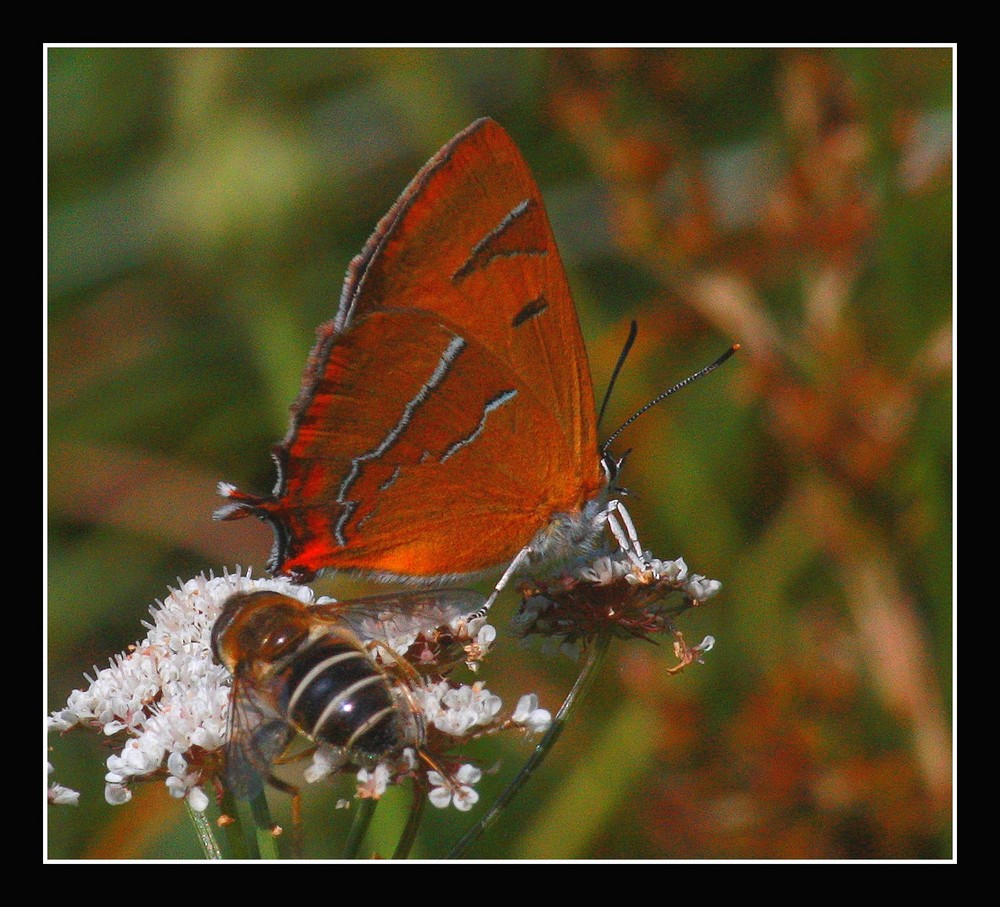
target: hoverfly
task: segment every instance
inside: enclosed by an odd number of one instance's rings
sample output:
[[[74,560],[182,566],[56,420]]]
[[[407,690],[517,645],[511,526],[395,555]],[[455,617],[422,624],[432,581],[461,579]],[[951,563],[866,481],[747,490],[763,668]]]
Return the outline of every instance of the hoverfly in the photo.
[[[425,737],[424,725],[412,697],[413,684],[419,677],[420,658],[404,660],[390,649],[391,640],[424,638],[424,670],[440,674],[464,660],[461,646],[454,644],[452,625],[457,619],[474,620],[485,598],[470,590],[440,590],[379,595],[346,602],[312,605],[273,590],[234,593],[227,601],[212,630],[213,657],[233,674],[223,777],[226,788],[239,800],[255,799],[267,784],[292,795],[295,820],[298,824],[298,789],[275,776],[272,766],[286,753],[297,734],[333,749],[343,763],[369,768],[410,746],[419,751]]]

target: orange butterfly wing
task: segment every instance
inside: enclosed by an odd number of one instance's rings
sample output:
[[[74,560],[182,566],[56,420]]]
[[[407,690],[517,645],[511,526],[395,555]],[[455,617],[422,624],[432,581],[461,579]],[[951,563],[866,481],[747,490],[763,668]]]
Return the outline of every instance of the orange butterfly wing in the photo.
[[[265,499],[229,490],[230,504],[218,511],[221,519],[252,514],[272,522],[276,538],[270,568],[306,580],[323,568],[355,569],[383,576],[429,579],[480,572],[510,559],[560,512],[576,512],[605,486],[597,449],[591,378],[576,313],[538,188],[513,141],[495,122],[484,118],[458,135],[425,165],[380,224],[350,268],[336,318],[319,329],[286,440],[274,451],[279,473],[274,493]]]

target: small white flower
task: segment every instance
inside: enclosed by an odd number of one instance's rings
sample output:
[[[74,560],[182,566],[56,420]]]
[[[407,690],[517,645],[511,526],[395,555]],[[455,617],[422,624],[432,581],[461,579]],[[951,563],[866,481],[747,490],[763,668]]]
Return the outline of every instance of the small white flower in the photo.
[[[512,716],[512,721],[523,726],[532,733],[544,733],[551,724],[551,715],[547,710],[539,708],[537,695],[532,693],[522,696]]]
[[[48,803],[52,805],[78,805],[80,793],[57,783],[51,783],[48,788]],[[51,763],[47,763],[47,774],[52,775],[54,771],[54,767]]]
[[[106,784],[105,789],[105,801],[111,805],[120,805],[129,802],[132,797],[131,791],[126,787],[120,784]]]
[[[371,798],[376,799],[382,796],[387,788],[390,777],[389,767],[384,763],[380,763],[372,770],[362,769],[357,773],[358,787],[358,796],[364,798]]]
[[[476,635],[475,640],[482,654],[485,655],[495,640],[497,635],[496,628],[489,624],[483,624]]]
[[[52,713],[47,719],[47,729],[51,732],[64,732],[74,727],[77,722],[77,717],[74,711],[70,709],[64,709]]]
[[[186,796],[187,790],[183,780],[175,776],[171,776],[166,779],[165,783],[171,796],[176,799],[180,799]]]
[[[722,583],[717,580],[708,579],[702,575],[694,574],[689,581],[685,584],[684,589],[692,598],[702,602],[715,595],[721,588]]]
[[[343,751],[329,746],[319,746],[313,755],[313,761],[304,771],[305,780],[309,783],[314,783],[330,775],[344,766],[346,759]]]
[[[78,805],[80,794],[76,791],[59,784],[53,782],[48,789],[48,803],[54,805]]]
[[[197,812],[204,812],[207,808],[209,804],[209,798],[201,787],[195,786],[188,792],[187,799],[188,803],[193,810]]]
[[[600,585],[608,585],[628,572],[630,564],[623,552],[617,552],[613,555],[602,555],[580,565],[576,571],[577,576],[584,581]]]
[[[658,571],[661,577],[675,583],[684,583],[688,574],[688,568],[683,558],[679,558],[671,561],[660,562]]]
[[[428,772],[428,781],[433,787],[427,796],[435,807],[442,809],[453,803],[456,809],[463,811],[471,810],[480,797],[472,786],[482,778],[481,770],[470,764],[463,764],[451,779],[446,778],[436,771]]]

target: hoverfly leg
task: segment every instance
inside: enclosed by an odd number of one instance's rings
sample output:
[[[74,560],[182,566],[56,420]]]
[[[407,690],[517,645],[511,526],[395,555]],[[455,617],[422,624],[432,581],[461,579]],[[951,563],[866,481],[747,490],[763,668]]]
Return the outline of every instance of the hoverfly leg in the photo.
[[[272,761],[274,765],[286,765],[302,759],[312,757],[318,749],[317,745],[313,744],[307,748],[293,752],[289,749],[277,756]]]

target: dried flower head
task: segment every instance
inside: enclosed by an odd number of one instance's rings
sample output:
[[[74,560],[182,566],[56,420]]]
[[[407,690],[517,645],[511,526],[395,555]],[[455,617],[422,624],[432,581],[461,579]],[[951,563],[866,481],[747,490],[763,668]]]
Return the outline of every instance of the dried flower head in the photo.
[[[626,638],[646,638],[665,631],[675,632],[673,620],[679,613],[698,605],[717,593],[722,584],[696,574],[691,576],[683,559],[664,561],[654,558],[646,551],[644,563],[620,550],[588,560],[578,559],[557,575],[522,587],[523,601],[513,623],[515,632],[522,637],[537,636],[549,638],[572,648],[603,633]]]

